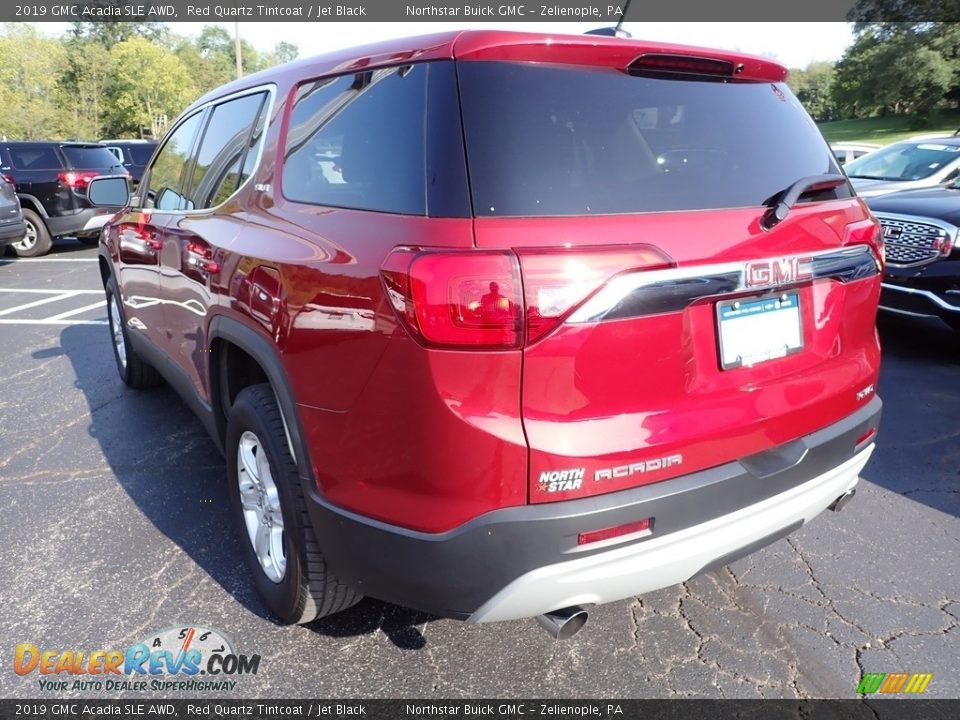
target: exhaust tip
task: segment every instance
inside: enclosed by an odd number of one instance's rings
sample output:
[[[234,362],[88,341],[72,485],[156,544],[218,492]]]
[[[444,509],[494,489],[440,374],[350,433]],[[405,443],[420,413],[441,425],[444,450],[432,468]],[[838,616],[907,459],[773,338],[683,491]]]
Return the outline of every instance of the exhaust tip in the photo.
[[[854,497],[856,493],[856,488],[853,488],[836,499],[829,507],[829,509],[835,512],[840,512]]]
[[[578,606],[572,606],[541,615],[536,617],[537,622],[556,640],[565,640],[571,638],[583,628],[589,618],[586,610]]]

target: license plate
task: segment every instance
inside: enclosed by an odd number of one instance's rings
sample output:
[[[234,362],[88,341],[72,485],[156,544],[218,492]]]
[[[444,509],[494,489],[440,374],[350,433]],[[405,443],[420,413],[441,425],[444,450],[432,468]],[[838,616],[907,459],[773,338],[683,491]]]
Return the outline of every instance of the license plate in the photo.
[[[799,294],[796,292],[717,303],[721,368],[725,370],[753,365],[786,356],[803,348],[803,337]]]

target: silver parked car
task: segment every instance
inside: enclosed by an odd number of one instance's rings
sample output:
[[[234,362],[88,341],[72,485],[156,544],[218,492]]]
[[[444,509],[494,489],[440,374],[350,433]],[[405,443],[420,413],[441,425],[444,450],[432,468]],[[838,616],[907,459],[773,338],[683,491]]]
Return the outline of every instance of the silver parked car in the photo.
[[[844,168],[858,194],[867,197],[903,190],[934,187],[952,182],[960,176],[960,137],[950,137],[908,140],[888,145],[847,163]]]
[[[881,145],[870,143],[844,142],[830,143],[831,149],[839,162],[844,165],[862,156],[879,149]]]

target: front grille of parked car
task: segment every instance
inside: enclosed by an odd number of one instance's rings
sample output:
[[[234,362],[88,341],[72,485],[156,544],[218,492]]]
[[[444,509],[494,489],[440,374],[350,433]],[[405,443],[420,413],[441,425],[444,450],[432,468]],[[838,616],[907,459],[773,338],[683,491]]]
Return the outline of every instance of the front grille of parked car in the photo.
[[[947,229],[935,223],[896,219],[877,215],[883,228],[886,251],[886,261],[889,265],[902,267],[926,264],[939,258],[945,245],[950,242],[950,234]]]

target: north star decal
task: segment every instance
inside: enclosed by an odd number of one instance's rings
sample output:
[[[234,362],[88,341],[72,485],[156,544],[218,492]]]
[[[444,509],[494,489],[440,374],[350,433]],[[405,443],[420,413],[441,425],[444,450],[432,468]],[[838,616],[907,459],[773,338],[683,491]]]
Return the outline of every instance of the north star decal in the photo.
[[[664,469],[682,464],[683,460],[682,455],[677,454],[643,462],[634,463],[595,471],[594,478],[595,481],[606,480],[617,478],[624,478],[640,473],[645,473]]]
[[[585,468],[572,469],[559,471],[547,471],[541,472],[538,483],[538,488],[540,492],[556,493],[557,492],[566,492],[580,489],[585,473]]]

